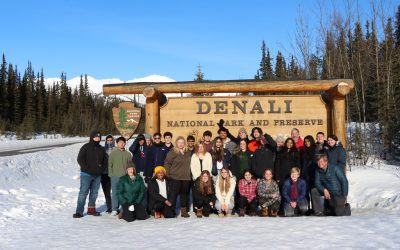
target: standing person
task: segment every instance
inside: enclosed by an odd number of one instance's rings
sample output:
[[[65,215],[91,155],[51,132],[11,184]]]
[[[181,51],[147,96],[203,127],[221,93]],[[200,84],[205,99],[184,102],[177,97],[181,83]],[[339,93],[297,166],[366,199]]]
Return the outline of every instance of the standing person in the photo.
[[[178,195],[180,196],[181,212],[181,216],[187,218],[189,217],[188,210],[188,195],[190,187],[191,180],[190,173],[190,164],[191,158],[190,153],[185,148],[185,139],[180,135],[176,140],[176,147],[172,148],[169,152],[165,160],[165,167],[167,176],[171,179],[171,201],[175,207]]]
[[[125,150],[126,140],[124,137],[119,137],[116,141],[117,145],[117,149],[112,152],[111,153],[108,159],[108,172],[111,179],[111,188],[112,194],[111,192],[112,209],[111,216],[117,216],[119,209],[119,205],[120,205],[118,201],[117,190],[119,179],[126,174],[126,170],[127,164],[132,160],[132,156],[129,152]],[[136,168],[135,171],[136,173]]]
[[[248,143],[248,148],[251,152],[255,152],[256,150],[262,146],[262,144],[261,140],[263,137],[263,133],[261,129],[262,128],[257,127],[253,127],[255,128],[252,128],[251,135],[253,139],[249,142]]]
[[[163,134],[164,140],[164,145],[167,151],[168,151],[167,153],[175,146],[172,143],[173,134],[172,133],[167,131]]]
[[[325,139],[325,134],[322,132],[318,132],[316,136],[316,154],[325,154],[329,147],[327,141]]]
[[[212,175],[217,177],[220,173],[222,168],[225,166],[229,169],[231,164],[231,154],[227,149],[223,148],[223,143],[221,138],[217,136],[214,140],[213,150],[211,151],[213,163],[212,170]]]
[[[144,134],[146,145],[148,148],[152,146],[152,142],[151,135],[149,134]]]
[[[119,217],[127,221],[127,222],[131,222],[137,219],[140,220],[146,220],[147,216],[145,208],[141,204],[143,200],[145,193],[145,189],[144,182],[141,176],[136,173],[135,167],[133,163],[129,162],[126,167],[127,174],[121,177],[118,183],[117,190],[117,195],[119,203],[122,205],[122,211]]]
[[[304,142],[301,136],[300,135],[299,129],[295,128],[294,127],[291,131],[291,138],[294,140],[295,146],[298,150],[301,155],[303,152]]]
[[[318,168],[316,172],[315,179],[315,188],[311,190],[312,200],[313,204],[313,208],[315,215],[324,215],[324,201],[327,201],[330,209],[333,215],[340,216],[345,215],[345,206],[347,198],[348,192],[348,181],[345,175],[340,166],[335,165],[328,163],[328,157],[323,154],[318,157]]]
[[[252,153],[248,150],[247,146],[246,141],[247,140],[244,139],[240,140],[239,147],[235,149],[235,153],[233,154],[231,164],[231,168],[230,168],[233,175],[238,179],[244,174],[245,170],[251,169],[252,157]]]
[[[222,128],[226,130],[227,134],[227,136],[231,141],[237,145],[238,145],[241,139],[245,139],[248,144],[250,140],[249,140],[246,129],[244,128],[240,128],[238,131],[238,136],[236,137],[233,136],[225,126],[224,128],[224,120],[222,119],[221,118],[218,124],[217,122],[217,124],[220,130]]]
[[[277,152],[281,151],[284,147],[285,143],[285,136],[281,134],[278,134],[278,135],[275,140],[277,145],[276,152]]]
[[[149,199],[149,209],[152,213],[156,219],[163,217],[166,218],[174,218],[174,209],[173,205],[171,201],[171,183],[166,176],[166,169],[162,166],[157,166],[154,170],[155,175],[153,179],[149,183],[148,187]]]
[[[296,167],[291,169],[290,178],[286,179],[284,182],[282,190],[282,195],[284,203],[283,205],[284,209],[284,215],[288,217],[297,214],[297,210],[299,210],[300,215],[305,215],[308,210],[308,201],[306,198],[306,194],[307,190],[306,183],[303,179],[300,178],[300,169]]]
[[[194,136],[190,135],[188,135],[186,140],[187,142],[187,150],[190,152],[191,156],[195,153],[195,140]]]
[[[73,218],[79,218],[83,217],[84,208],[87,196],[89,195],[88,209],[87,214],[90,215],[98,216],[101,214],[96,211],[95,203],[98,195],[98,190],[100,186],[101,176],[105,171],[107,157],[106,153],[104,149],[100,144],[101,136],[100,132],[95,131],[90,134],[90,138],[89,142],[83,145],[80,150],[78,154],[77,161],[80,167],[81,172],[80,175],[80,188],[77,203],[76,213],[73,214]]]
[[[232,154],[236,146],[236,145],[231,139],[227,137],[228,130],[225,128],[223,127],[218,130],[219,137],[221,138],[221,139],[223,143],[223,147],[229,151]]]
[[[212,151],[213,144],[211,138],[212,140],[212,132],[208,130],[206,130],[203,134],[202,142],[204,145],[207,152],[211,153]]]
[[[281,198],[278,185],[272,178],[273,176],[271,169],[266,169],[264,173],[264,177],[258,181],[257,190],[258,199],[261,206],[261,216],[264,217],[270,216],[272,217],[276,217],[280,206]]]
[[[313,136],[309,135],[304,138],[304,144],[302,160],[301,177],[302,179],[306,181],[307,185],[307,189],[309,190],[314,187],[315,172],[317,168],[317,166],[316,159],[318,150],[315,142]],[[308,197],[308,191],[306,196]]]
[[[200,175],[195,181],[193,187],[193,203],[196,210],[196,215],[199,219],[203,216],[208,217],[212,211],[215,205],[216,200],[214,184],[212,180],[210,172],[207,170],[203,170]]]
[[[268,168],[272,170],[274,173],[275,156],[276,152],[277,144],[269,134],[265,134],[261,140],[260,143],[261,141],[262,146],[257,149],[256,150],[253,155],[252,160],[252,171],[257,179],[259,179],[263,178],[264,171]]]
[[[152,170],[150,155],[150,150],[148,150],[148,146],[147,146],[145,137],[143,134],[139,134],[132,144],[129,148],[129,150],[132,154],[132,160],[135,164],[137,173],[141,175],[143,177],[145,172],[149,172],[151,176],[150,175],[150,179],[152,175],[152,171],[150,171],[150,169]]]
[[[343,171],[345,174],[346,170],[346,153],[341,143],[338,139],[336,135],[329,135],[328,138],[328,148],[326,151],[327,156],[330,164],[339,166]]]
[[[243,217],[245,214],[247,209],[247,213],[251,216],[255,216],[256,215],[257,203],[257,180],[253,178],[253,176],[250,170],[246,170],[242,179],[241,178],[238,185],[239,195],[240,193],[239,200],[239,217]]]
[[[276,161],[275,170],[275,178],[277,182],[280,187],[282,186],[284,180],[289,177],[290,173],[290,169],[293,167],[297,167],[301,166],[300,161],[300,156],[299,152],[295,146],[295,141],[291,138],[287,138],[285,142],[285,145],[283,149],[278,153]]]
[[[192,178],[194,182],[197,178],[198,178],[203,171],[204,170],[208,170],[206,171],[211,172],[212,168],[212,158],[211,154],[206,151],[205,148],[204,144],[200,143],[196,145],[195,153],[192,156],[190,165]]]
[[[150,158],[152,163],[151,165],[153,169],[158,166],[163,166],[167,153],[168,155],[169,150],[164,144],[161,140],[161,133],[155,133],[153,136],[154,141],[152,146],[151,149],[151,155],[152,157]]]
[[[111,152],[116,149],[114,140],[113,136],[110,134],[106,136],[106,140],[104,148],[107,154],[107,166],[105,167],[105,171],[101,176],[101,184],[103,192],[105,197],[107,210],[106,211],[107,213],[111,213],[112,211],[111,196],[111,180],[108,174],[108,158]]]
[[[221,173],[218,177],[216,183],[216,196],[217,200],[215,206],[220,215],[226,216],[231,214],[231,212],[234,206],[235,202],[233,193],[234,193],[236,185],[236,181],[235,178],[230,176],[229,169],[225,167],[221,169]]]

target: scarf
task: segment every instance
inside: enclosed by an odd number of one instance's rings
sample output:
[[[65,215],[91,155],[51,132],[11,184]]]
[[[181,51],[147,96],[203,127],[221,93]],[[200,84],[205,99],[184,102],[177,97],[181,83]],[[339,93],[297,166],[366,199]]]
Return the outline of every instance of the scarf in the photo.
[[[295,182],[294,183],[291,179],[291,191],[290,195],[291,201],[297,201],[298,196],[298,192],[297,181]]]

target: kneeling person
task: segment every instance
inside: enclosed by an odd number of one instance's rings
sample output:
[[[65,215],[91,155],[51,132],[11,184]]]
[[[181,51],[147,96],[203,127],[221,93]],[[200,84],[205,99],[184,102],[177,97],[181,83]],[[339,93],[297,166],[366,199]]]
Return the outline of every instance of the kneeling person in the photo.
[[[161,217],[168,218],[174,218],[174,208],[171,201],[170,182],[166,177],[166,169],[162,166],[157,166],[154,170],[155,175],[149,183],[148,187],[149,199],[149,210],[153,212],[154,210],[154,216],[156,219]]]
[[[300,169],[297,167],[293,167],[290,172],[290,178],[286,179],[283,185],[282,191],[282,195],[284,202],[284,216],[294,216],[298,209],[302,216],[308,211],[308,201],[306,198],[306,193],[307,189],[306,187],[306,183],[303,179],[299,178],[300,174]]]
[[[214,207],[216,200],[214,185],[211,176],[210,172],[207,170],[203,170],[199,176],[194,183],[193,190],[193,199],[197,217],[200,218],[203,216],[208,217]]]
[[[244,178],[242,178],[239,182],[238,188],[239,190],[240,195],[239,200],[239,205],[240,211],[238,216],[243,217],[247,211],[250,216],[254,216],[256,215],[257,203],[256,195],[257,187],[257,181],[253,176],[250,170],[246,170],[244,173]]]
[[[145,188],[144,183],[142,177],[138,174],[136,174],[136,170],[134,164],[130,161],[127,166],[127,174],[121,177],[118,183],[117,192],[118,200],[121,205],[122,203],[122,215],[119,217],[129,222],[131,222],[137,219],[139,220],[143,220],[147,218],[146,210],[141,204],[143,200],[145,192]]]
[[[281,198],[278,185],[276,181],[272,179],[273,175],[271,169],[266,169],[264,172],[264,177],[258,181],[257,189],[257,193],[259,198],[259,202],[261,206],[261,216],[264,217],[270,216],[272,217],[276,217],[280,206]]]

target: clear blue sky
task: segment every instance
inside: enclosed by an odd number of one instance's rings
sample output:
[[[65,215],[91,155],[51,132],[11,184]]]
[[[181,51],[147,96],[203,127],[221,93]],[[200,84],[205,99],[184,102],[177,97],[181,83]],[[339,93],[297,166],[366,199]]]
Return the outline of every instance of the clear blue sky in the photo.
[[[318,25],[318,7],[316,0],[293,0],[289,1],[243,0],[163,1],[112,1],[44,0],[30,1],[12,0],[2,1],[0,10],[2,23],[0,38],[0,51],[5,53],[7,61],[18,65],[20,69],[26,67],[27,61],[31,61],[36,72],[43,67],[46,77],[58,77],[62,71],[66,72],[68,79],[84,73],[99,79],[108,78],[117,78],[127,80],[153,74],[165,75],[179,81],[193,80],[197,65],[201,65],[206,79],[246,79],[254,77],[260,60],[260,41],[265,40],[273,55],[280,49],[286,55],[293,51],[290,41],[294,41],[295,19],[298,15],[299,6],[312,27]],[[364,13],[369,13],[369,1],[360,0],[360,4]],[[329,5],[334,1],[324,1]],[[397,1],[391,2],[394,7]]]

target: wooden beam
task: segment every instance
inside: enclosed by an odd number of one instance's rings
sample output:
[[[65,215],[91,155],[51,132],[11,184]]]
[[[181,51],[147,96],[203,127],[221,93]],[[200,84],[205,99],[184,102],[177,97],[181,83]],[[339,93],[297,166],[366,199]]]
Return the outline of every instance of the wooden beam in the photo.
[[[209,81],[198,82],[194,81],[184,82],[168,82],[154,83],[150,82],[143,83],[103,84],[103,95],[128,94],[142,94],[146,87],[151,87],[156,88],[159,92],[164,93],[227,93],[250,92],[292,92],[315,91],[328,91],[344,82],[350,90],[354,88],[354,82],[350,79],[337,79],[333,80],[307,80],[285,81],[272,81],[250,80]]]

